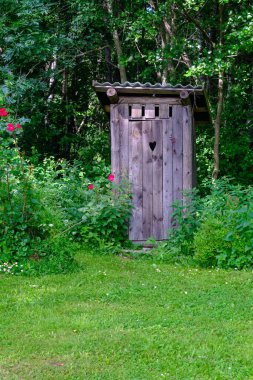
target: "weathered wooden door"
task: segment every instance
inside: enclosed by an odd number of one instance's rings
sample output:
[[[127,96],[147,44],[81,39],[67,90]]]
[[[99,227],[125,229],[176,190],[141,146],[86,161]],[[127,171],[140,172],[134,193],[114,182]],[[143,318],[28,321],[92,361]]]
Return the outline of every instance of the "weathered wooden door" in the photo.
[[[163,229],[164,220],[163,209],[163,124],[161,120],[147,120],[143,121],[129,121],[129,132],[130,136],[129,143],[129,178],[133,188],[133,200],[134,206],[132,220],[130,226],[130,239],[135,240],[145,240],[152,236],[158,240],[164,238]]]
[[[179,105],[159,104],[161,105],[149,104],[144,105],[138,104],[111,105],[111,128],[112,150],[112,168],[118,180],[123,175],[127,176],[132,185],[133,201],[134,206],[129,227],[129,238],[134,241],[144,241],[151,237],[160,240],[166,239],[168,230],[172,222],[172,202],[177,199],[182,200],[183,180],[183,107]]]

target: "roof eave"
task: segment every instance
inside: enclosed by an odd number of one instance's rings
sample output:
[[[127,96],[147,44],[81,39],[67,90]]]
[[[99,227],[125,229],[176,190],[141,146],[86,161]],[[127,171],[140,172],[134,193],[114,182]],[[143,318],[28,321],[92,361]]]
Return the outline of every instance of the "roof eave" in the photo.
[[[206,93],[202,86],[198,86],[194,87],[190,85],[185,86],[179,85],[174,86],[170,85],[163,86],[160,84],[151,85],[150,83],[142,84],[138,82],[133,83],[125,82],[123,85],[118,82],[112,83],[107,82],[101,83],[93,80],[92,85],[99,98],[100,102],[104,107],[106,105],[104,96],[105,96],[108,89],[112,87],[116,89],[116,90],[119,95],[128,94],[146,95],[150,96],[155,95],[173,95],[179,97],[182,90],[187,90],[191,96],[192,102],[194,97],[196,96],[204,98],[205,108],[201,110],[203,115],[203,121],[199,112],[198,118],[196,118],[196,123],[201,124],[202,122],[207,123],[212,123],[212,119],[210,109],[210,107]],[[197,111],[195,109],[194,113]],[[103,92],[105,95],[102,95]],[[109,105],[109,99],[108,102]]]

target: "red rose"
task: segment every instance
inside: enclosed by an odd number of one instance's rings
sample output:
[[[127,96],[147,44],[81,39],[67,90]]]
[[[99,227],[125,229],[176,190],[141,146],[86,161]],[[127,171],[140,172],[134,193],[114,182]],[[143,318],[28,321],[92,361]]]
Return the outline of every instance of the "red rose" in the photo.
[[[22,126],[18,123],[16,126],[17,129],[20,129],[21,127]]]
[[[4,117],[8,115],[8,113],[5,108],[0,108],[0,116]]]
[[[7,124],[7,126],[6,130],[10,132],[13,132],[15,129],[14,125],[12,123],[8,123],[10,124]]]
[[[113,182],[115,178],[116,177],[112,174],[111,174],[108,176],[108,180],[111,182]]]
[[[89,184],[88,187],[89,190],[92,190],[93,188],[93,184]]]

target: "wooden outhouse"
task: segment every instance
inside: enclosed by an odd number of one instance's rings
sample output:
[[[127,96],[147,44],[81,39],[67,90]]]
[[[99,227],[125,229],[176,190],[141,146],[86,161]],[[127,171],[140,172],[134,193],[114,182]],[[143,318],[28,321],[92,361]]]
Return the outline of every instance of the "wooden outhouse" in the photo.
[[[111,134],[111,162],[116,181],[120,181],[124,176],[128,178],[132,186],[133,200],[133,210],[129,228],[129,239],[138,242],[143,242],[152,237],[159,241],[167,238],[168,230],[172,223],[172,203],[176,200],[183,201],[183,191],[192,188],[196,183],[195,152],[195,125],[199,122],[210,122],[210,116],[205,93],[202,87],[185,86],[179,85],[174,86],[170,85],[130,83],[99,83],[94,81],[93,86],[99,99],[110,116]]]

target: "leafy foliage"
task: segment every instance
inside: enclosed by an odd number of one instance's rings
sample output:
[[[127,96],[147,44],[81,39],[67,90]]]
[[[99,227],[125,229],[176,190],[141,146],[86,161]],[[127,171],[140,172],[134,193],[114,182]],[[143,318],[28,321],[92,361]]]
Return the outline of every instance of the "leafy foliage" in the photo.
[[[95,180],[93,184],[86,176],[80,161],[72,165],[65,160],[56,161],[52,158],[45,159],[42,164],[34,166],[29,161],[24,159],[18,144],[22,128],[20,124],[15,122],[5,109],[1,107],[1,131],[0,166],[1,173],[0,182],[0,272],[5,273],[54,273],[68,271],[73,268],[73,255],[77,246],[76,241],[97,244],[103,241],[110,244],[115,243],[121,243],[126,239],[127,224],[131,206],[128,186],[121,187],[113,186],[114,176],[110,173],[103,160],[98,158],[97,163],[90,171]],[[103,176],[103,172],[108,174]]]
[[[46,194],[40,191],[35,185],[33,166],[23,158],[18,144],[18,140],[22,129],[19,123],[14,123],[13,119],[10,115],[6,115],[5,120],[1,120],[1,127],[0,169],[1,173],[0,180],[0,244],[1,268],[2,272],[14,274],[24,272],[26,273],[34,271],[36,267],[41,269],[44,265],[42,272],[48,270],[54,272],[70,269],[70,265],[72,261],[72,250],[66,250],[66,245],[60,249],[59,243],[53,236],[61,224],[60,220],[50,207],[45,204],[44,200]]]
[[[252,183],[251,163],[253,159],[252,142],[252,72],[251,68],[252,54],[252,4],[247,0],[237,1],[233,0],[208,2],[187,0],[142,1],[110,0],[113,11],[113,16],[107,12],[105,2],[85,0],[64,1],[24,0],[17,2],[5,0],[1,3],[0,30],[0,83],[4,95],[1,100],[3,105],[11,105],[16,115],[27,115],[30,120],[29,127],[24,132],[20,142],[25,154],[31,156],[35,151],[40,162],[44,159],[45,155],[82,161],[84,165],[91,168],[90,162],[98,155],[109,164],[108,120],[95,98],[91,85],[93,79],[113,81],[119,80],[119,62],[125,66],[129,81],[141,81],[204,84],[208,92],[214,116],[217,99],[217,73],[222,69],[225,73],[225,100],[221,133],[221,155],[220,176],[231,175],[238,183],[247,184]],[[197,131],[198,178],[203,190],[202,181],[211,176],[213,139],[213,130],[208,126],[202,126]],[[121,62],[118,61],[112,33],[115,28],[118,32],[122,51]],[[217,10],[220,3],[224,11],[222,24],[223,44],[219,45],[219,16]]]
[[[85,206],[78,210],[83,214],[82,219],[85,225],[82,228],[81,233],[85,242],[98,243],[100,240],[116,244],[124,242],[127,238],[128,225],[131,209],[130,194],[129,187],[126,183],[113,188],[107,187],[105,192],[95,184],[94,189],[95,194],[91,193],[88,201]]]
[[[253,203],[252,201],[253,191],[252,187],[246,188],[237,185],[233,185],[226,179],[222,179],[214,183],[210,190],[210,194],[202,198],[197,193],[193,193],[192,196],[188,197],[189,204],[183,207],[177,204],[174,205],[175,209],[174,215],[176,223],[178,227],[173,229],[170,233],[168,242],[158,250],[160,257],[164,260],[177,260],[181,256],[190,256],[194,262],[199,265],[208,267],[213,266],[217,266],[223,268],[245,268],[253,266]]]
[[[109,120],[98,103],[91,85],[93,79],[113,81],[120,80],[119,66],[124,66],[129,81],[204,84],[209,96],[212,113],[215,118],[217,98],[217,74],[224,72],[224,104],[220,137],[220,174],[233,176],[235,184],[252,185],[253,139],[252,104],[252,5],[248,0],[182,1],[176,0],[142,1],[110,0],[102,2],[97,0],[22,0],[18,2],[3,0],[1,4],[0,29],[0,106],[12,109],[7,121],[14,126],[15,135],[6,130],[5,115],[1,120],[0,155],[0,248],[3,260],[19,261],[31,257],[30,264],[42,263],[42,257],[50,257],[53,262],[59,250],[64,251],[61,268],[68,262],[67,251],[61,245],[60,237],[65,235],[69,242],[92,242],[99,245],[123,242],[126,229],[126,222],[130,208],[128,190],[118,189],[118,196],[108,187],[109,161]],[[187,207],[175,205],[175,218],[179,227],[171,232],[170,241],[164,245],[164,250],[191,258],[203,265],[218,265],[224,267],[245,267],[251,265],[252,235],[250,190],[219,182],[210,190],[213,154],[213,128],[203,125],[197,128],[197,160],[199,191],[201,195],[193,194]],[[119,37],[118,43],[122,53],[119,58],[114,39],[115,30]],[[208,242],[212,231],[213,251]],[[17,123],[25,127],[21,135]],[[112,13],[108,12],[107,2],[111,3]],[[218,11],[221,5],[223,10],[221,18]],[[240,201],[228,202],[231,197]],[[92,182],[94,190],[87,189]]]

